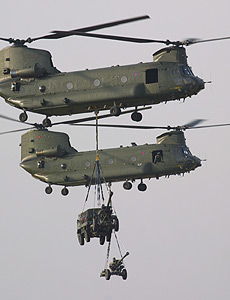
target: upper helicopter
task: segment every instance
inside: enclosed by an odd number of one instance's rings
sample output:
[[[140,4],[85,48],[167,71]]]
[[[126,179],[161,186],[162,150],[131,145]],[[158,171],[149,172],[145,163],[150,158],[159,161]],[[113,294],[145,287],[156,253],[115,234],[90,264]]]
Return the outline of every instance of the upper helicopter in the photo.
[[[133,107],[131,118],[135,121],[141,121],[142,117],[140,110],[150,108],[145,106],[176,100],[184,99],[200,92],[205,86],[205,82],[200,78],[194,75],[187,62],[185,47],[196,43],[228,39],[229,37],[210,39],[206,40],[190,39],[183,41],[156,40],[90,33],[92,31],[150,18],[146,15],[137,17],[68,31],[52,31],[51,34],[24,40],[9,38],[0,38],[2,40],[14,44],[0,50],[0,96],[4,98],[7,103],[24,111],[19,116],[20,121],[24,122],[28,119],[27,111],[42,114],[46,116],[42,124],[47,127],[51,126],[50,116],[67,115],[104,110],[110,110],[110,115],[119,116],[122,108]],[[144,63],[122,66],[116,66],[105,68],[72,72],[62,72],[55,68],[52,62],[51,55],[48,51],[28,47],[24,44],[43,39],[58,39],[74,35],[137,43],[162,43],[168,46],[153,53],[153,62]]]

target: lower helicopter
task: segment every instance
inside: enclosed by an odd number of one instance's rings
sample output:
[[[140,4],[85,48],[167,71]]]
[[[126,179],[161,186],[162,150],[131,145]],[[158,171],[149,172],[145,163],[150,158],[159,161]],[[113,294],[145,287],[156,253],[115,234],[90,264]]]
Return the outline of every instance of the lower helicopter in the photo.
[[[168,126],[163,127],[155,126],[111,125],[98,125],[98,127],[110,127],[142,129],[164,129],[168,131],[158,136],[156,144],[151,144],[137,145],[133,142],[130,146],[98,150],[100,161],[103,171],[103,176],[109,184],[116,182],[123,182],[123,187],[126,191],[131,189],[134,181],[139,180],[138,191],[145,191],[148,187],[142,180],[154,178],[158,179],[163,176],[178,175],[188,173],[201,166],[201,160],[192,154],[186,144],[183,130],[191,129],[206,128],[224,126],[229,126],[230,124],[224,124],[200,126],[195,126],[203,120],[196,120],[183,126],[178,126],[174,127]],[[35,178],[47,184],[45,191],[47,194],[51,194],[53,190],[52,186],[56,185],[63,186],[61,194],[65,196],[69,193],[68,187],[96,184],[95,179],[96,175],[92,175],[95,164],[96,150],[79,152],[70,145],[69,137],[66,133],[51,131],[41,125],[36,124],[26,123],[36,128],[29,131],[21,136],[21,159],[20,166]],[[95,126],[95,124],[75,124],[76,120],[61,123],[85,126]],[[18,122],[21,122],[14,119],[0,115],[0,117]],[[19,129],[12,132],[17,132],[26,129]]]

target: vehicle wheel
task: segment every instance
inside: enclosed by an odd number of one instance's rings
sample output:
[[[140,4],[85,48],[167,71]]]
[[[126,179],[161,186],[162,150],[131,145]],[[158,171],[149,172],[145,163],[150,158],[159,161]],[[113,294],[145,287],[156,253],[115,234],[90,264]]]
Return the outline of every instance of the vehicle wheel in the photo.
[[[128,181],[127,181],[123,183],[123,188],[126,190],[130,190],[132,187],[132,183]]]
[[[24,112],[19,115],[19,119],[21,122],[25,122],[28,118],[28,114],[27,116],[26,112]]]
[[[122,275],[121,273],[123,280],[126,280],[127,278],[127,271],[128,270],[124,269],[122,271]]]
[[[90,236],[88,231],[85,231],[84,236],[87,243],[90,242]]]
[[[121,113],[121,109],[119,107],[115,106],[113,106],[112,108],[111,106],[110,113],[111,115],[115,116],[119,116]]]
[[[52,124],[50,119],[49,118],[45,118],[42,123],[44,127],[51,127]]]
[[[114,229],[117,233],[119,230],[119,219],[116,217],[115,216],[113,220],[114,225]]]
[[[138,190],[141,191],[146,191],[147,187],[147,185],[143,183],[140,183],[138,186]]]
[[[131,115],[131,119],[136,122],[140,122],[142,119],[142,114],[139,112],[133,112]]]
[[[105,279],[108,280],[110,279],[111,275],[111,273],[109,269],[105,269]]]
[[[106,237],[106,241],[109,242],[111,241],[111,236],[112,232],[111,230],[109,234],[108,232],[108,235]]]
[[[51,186],[49,186],[45,188],[46,195],[47,194],[51,194],[53,190]]]
[[[78,233],[77,236],[78,236],[78,240],[80,245],[84,245],[84,235],[80,233]]]
[[[68,195],[69,191],[65,186],[61,191],[61,194],[64,196]]]
[[[104,245],[105,241],[105,236],[100,236],[99,242],[100,240],[100,245]]]

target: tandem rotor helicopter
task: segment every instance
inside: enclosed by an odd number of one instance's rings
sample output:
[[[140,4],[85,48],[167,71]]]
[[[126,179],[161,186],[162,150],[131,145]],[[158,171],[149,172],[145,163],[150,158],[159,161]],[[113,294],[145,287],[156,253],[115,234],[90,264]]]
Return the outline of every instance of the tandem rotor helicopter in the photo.
[[[7,103],[23,111],[18,118],[24,123],[28,117],[27,112],[39,113],[46,116],[43,122],[44,127],[51,126],[50,116],[67,115],[105,110],[110,110],[110,114],[116,116],[120,115],[122,109],[133,107],[131,118],[135,121],[141,121],[142,117],[140,110],[147,109],[152,105],[169,101],[184,99],[200,92],[205,86],[205,82],[200,78],[194,75],[187,62],[185,46],[206,42],[229,39],[230,37],[218,38],[205,40],[189,39],[182,41],[158,40],[90,33],[93,31],[119,25],[147,19],[150,17],[146,15],[133,18],[67,31],[52,31],[50,34],[34,38],[28,38],[24,40],[9,38],[0,38],[0,40],[8,42],[13,45],[0,50],[0,96],[4,98]],[[137,43],[161,43],[167,46],[153,54],[153,62],[144,63],[122,66],[116,66],[92,70],[86,70],[66,73],[60,71],[53,66],[51,55],[48,51],[34,48],[28,48],[25,44],[44,39],[59,39],[73,35]]]
[[[202,120],[199,119],[182,126],[146,126],[99,124],[80,124],[85,121],[89,121],[90,117],[85,119],[54,123],[53,125],[67,124],[85,126],[134,129],[144,129],[142,130],[161,129],[168,131],[157,137],[157,143],[140,145],[133,143],[129,146],[120,146],[119,148],[101,149],[99,150],[79,152],[71,146],[68,134],[61,132],[50,131],[41,124],[34,124],[26,122],[23,124],[32,126],[31,130],[21,136],[21,161],[20,166],[37,179],[47,184],[45,191],[48,195],[52,193],[52,186],[56,185],[63,186],[61,192],[65,197],[69,192],[68,187],[96,185],[96,174],[92,173],[95,167],[95,156],[99,155],[104,177],[109,184],[124,181],[123,186],[125,190],[131,190],[133,181],[140,180],[138,187],[138,191],[145,191],[148,187],[142,180],[154,178],[158,179],[163,176],[168,177],[172,175],[179,175],[188,173],[201,166],[202,160],[192,154],[186,144],[183,130],[196,129],[226,126],[230,126],[230,124],[224,124],[197,126]],[[20,121],[0,114],[1,118],[21,123]],[[6,132],[1,132],[0,135],[3,134],[28,130],[24,128]],[[100,116],[97,119],[106,117]],[[108,113],[107,117],[112,117]]]

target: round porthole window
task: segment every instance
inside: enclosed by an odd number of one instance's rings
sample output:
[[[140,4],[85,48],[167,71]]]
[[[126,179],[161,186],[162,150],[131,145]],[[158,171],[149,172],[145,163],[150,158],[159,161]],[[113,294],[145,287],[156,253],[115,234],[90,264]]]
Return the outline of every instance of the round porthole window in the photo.
[[[96,87],[100,86],[100,80],[99,79],[95,79],[94,82],[94,86],[96,86]]]
[[[67,84],[67,89],[69,90],[73,89],[73,84],[74,83],[70,82],[68,83]]]
[[[121,80],[122,83],[126,83],[128,79],[127,78],[126,76],[122,76],[121,79]]]

